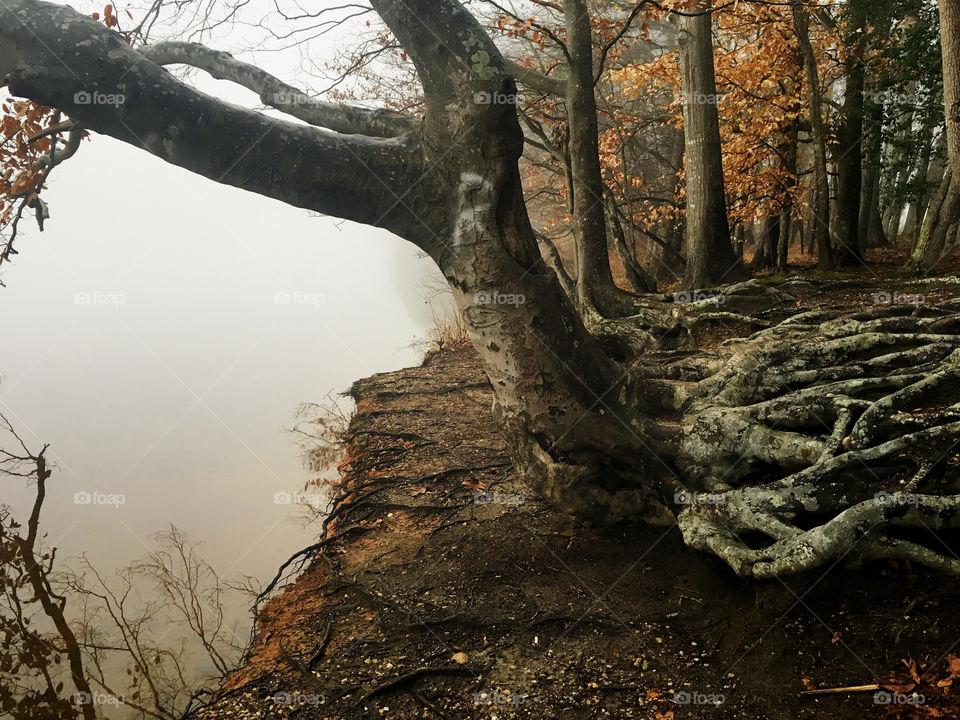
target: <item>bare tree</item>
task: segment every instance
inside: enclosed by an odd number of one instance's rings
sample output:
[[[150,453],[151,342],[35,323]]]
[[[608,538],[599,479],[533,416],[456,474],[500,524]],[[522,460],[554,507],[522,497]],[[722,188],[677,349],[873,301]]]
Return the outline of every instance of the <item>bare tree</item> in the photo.
[[[199,554],[198,546],[173,526],[153,537],[159,546],[146,557],[106,577],[85,559],[78,569],[64,572],[59,579],[65,593],[80,610],[78,642],[93,686],[143,717],[178,720],[195,696],[213,693],[223,678],[236,668],[245,644],[236,630],[225,622],[224,608],[231,589]]]
[[[17,523],[8,507],[0,505],[0,588],[4,602],[0,609],[0,632],[3,638],[0,663],[0,711],[15,718],[76,717],[93,720],[96,716],[79,643],[65,616],[66,599],[55,591],[50,580],[57,549],[43,551],[39,544],[41,540],[40,515],[46,495],[46,484],[51,475],[46,454],[48,446],[44,445],[39,452],[31,451],[4,415],[0,415],[0,430],[12,438],[17,450],[0,449],[0,475],[31,480],[36,486],[32,509],[25,524]],[[76,703],[64,696],[64,679],[70,680],[76,691],[73,695]],[[67,659],[68,675],[64,678],[58,666],[63,658]],[[55,630],[51,633],[42,632],[43,619]]]
[[[11,507],[0,506],[0,713],[15,720],[45,720],[49,718],[95,720],[103,706],[123,707],[141,717],[178,720],[198,693],[213,694],[221,681],[237,664],[244,645],[236,631],[225,624],[226,593],[236,590],[224,583],[198,553],[198,547],[174,527],[156,536],[160,547],[148,556],[107,579],[85,559],[79,569],[55,565],[57,548],[43,549],[41,515],[51,474],[46,445],[38,452],[31,451],[6,418],[0,414],[0,429],[14,441],[16,450],[0,449],[0,473],[8,483],[20,477],[36,485],[30,516],[23,524],[16,520]]]

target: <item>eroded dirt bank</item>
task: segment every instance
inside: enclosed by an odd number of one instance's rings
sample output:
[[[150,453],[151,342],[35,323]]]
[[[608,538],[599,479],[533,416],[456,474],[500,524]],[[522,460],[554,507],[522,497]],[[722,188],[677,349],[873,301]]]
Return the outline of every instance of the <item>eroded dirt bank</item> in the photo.
[[[635,527],[606,530],[586,528],[529,497],[511,469],[490,414],[491,392],[473,351],[469,346],[432,355],[422,367],[378,375],[354,384],[358,410],[352,423],[343,471],[347,489],[319,554],[297,580],[265,605],[249,661],[228,683],[229,696],[200,712],[198,717],[347,718],[676,718],[757,719],[908,717],[957,717],[950,687],[934,687],[947,674],[948,656],[960,646],[960,583],[922,570],[888,565],[761,583],[740,580],[717,560],[686,549],[675,529]],[[801,696],[805,686],[828,687],[869,684],[896,672],[909,676],[902,660],[915,661],[927,705],[877,705],[872,692]]]

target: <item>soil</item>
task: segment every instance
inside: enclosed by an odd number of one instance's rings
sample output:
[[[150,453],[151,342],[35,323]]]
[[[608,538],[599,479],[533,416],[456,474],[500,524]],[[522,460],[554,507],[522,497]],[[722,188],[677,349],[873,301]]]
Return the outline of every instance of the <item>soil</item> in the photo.
[[[904,564],[878,563],[856,572],[833,566],[828,572],[761,583],[740,579],[717,559],[686,549],[676,528],[588,528],[530,496],[514,472],[490,413],[492,394],[473,349],[462,345],[429,354],[423,365],[358,381],[350,391],[358,405],[347,436],[338,506],[306,568],[262,607],[256,637],[243,667],[228,680],[223,697],[197,713],[197,717],[351,718],[596,718],[793,720],[799,718],[959,717],[958,693],[949,686],[960,664],[951,654],[960,652],[960,581]],[[843,285],[817,302],[841,305],[863,303],[865,288]],[[869,686],[830,694],[803,694],[806,689]],[[958,291],[926,286],[932,295]]]

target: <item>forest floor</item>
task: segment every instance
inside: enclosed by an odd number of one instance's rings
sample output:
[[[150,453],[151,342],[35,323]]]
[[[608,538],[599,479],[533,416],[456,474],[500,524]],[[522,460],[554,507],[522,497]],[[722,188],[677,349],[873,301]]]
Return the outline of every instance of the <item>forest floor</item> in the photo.
[[[357,409],[347,434],[338,506],[315,555],[302,572],[262,607],[257,636],[243,667],[228,680],[225,697],[198,713],[199,718],[258,717],[310,719],[413,718],[596,718],[793,720],[799,718],[954,718],[960,716],[960,659],[960,581],[904,564],[876,563],[856,572],[833,567],[828,572],[765,582],[742,580],[717,559],[686,549],[676,528],[633,527],[610,529],[587,528],[525,493],[491,417],[492,393],[472,347],[461,346],[430,353],[422,366],[373,376],[352,386]],[[852,309],[872,302],[873,292],[908,293],[946,298],[960,293],[957,283],[905,284],[894,256],[864,272],[799,301]],[[887,687],[818,695],[804,690],[876,685]],[[829,283],[834,274],[803,272],[803,277]]]

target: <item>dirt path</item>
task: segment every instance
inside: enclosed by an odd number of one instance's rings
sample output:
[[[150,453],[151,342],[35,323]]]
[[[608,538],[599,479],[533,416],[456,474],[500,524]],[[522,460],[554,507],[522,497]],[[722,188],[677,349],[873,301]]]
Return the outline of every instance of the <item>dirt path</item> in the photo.
[[[529,497],[511,469],[490,414],[491,393],[473,350],[460,348],[432,355],[424,366],[375,376],[353,386],[359,409],[351,425],[347,460],[342,467],[349,491],[336,512],[320,554],[300,577],[263,608],[259,635],[246,666],[229,681],[230,694],[198,717],[352,718],[673,718],[760,719],[911,717],[957,717],[949,688],[934,688],[934,680],[945,677],[948,654],[960,647],[960,581],[889,564],[762,584],[739,580],[717,560],[685,549],[675,529],[632,527],[610,531],[585,528]],[[801,696],[804,684],[827,687],[868,684],[906,670],[901,659],[915,660],[926,705],[877,705],[872,692]]]

